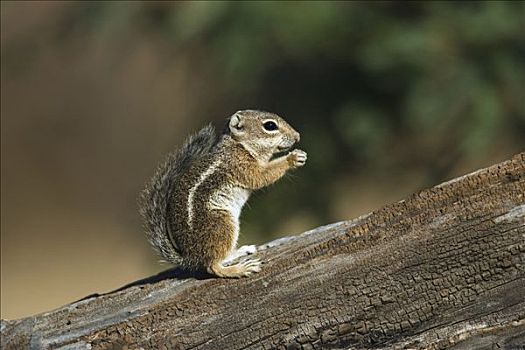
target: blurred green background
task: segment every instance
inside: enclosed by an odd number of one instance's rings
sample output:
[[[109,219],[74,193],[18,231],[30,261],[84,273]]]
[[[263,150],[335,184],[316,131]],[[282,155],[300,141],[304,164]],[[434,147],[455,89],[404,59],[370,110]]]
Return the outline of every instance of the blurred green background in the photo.
[[[191,132],[212,120],[220,130],[226,118],[238,109],[253,108],[277,112],[302,133],[301,147],[310,155],[306,166],[270,188],[255,194],[243,212],[241,243],[261,243],[280,236],[294,234],[324,224],[356,217],[447,179],[505,159],[525,148],[525,2],[194,2],[19,2],[1,1],[1,317],[14,318],[48,310],[94,292],[105,292],[163,269],[145,241],[136,208],[137,195],[159,161]]]

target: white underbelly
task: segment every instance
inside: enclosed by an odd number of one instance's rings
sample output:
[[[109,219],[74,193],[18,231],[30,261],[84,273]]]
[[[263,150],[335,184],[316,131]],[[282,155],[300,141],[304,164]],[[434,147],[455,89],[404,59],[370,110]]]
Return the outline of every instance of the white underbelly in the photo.
[[[234,221],[238,222],[242,208],[248,199],[252,191],[240,187],[232,186],[223,186],[212,195],[210,201],[210,206],[212,209],[216,209],[228,211],[232,217]]]
[[[209,205],[211,209],[223,210],[229,212],[233,226],[233,237],[232,251],[236,249],[240,226],[239,219],[242,208],[248,199],[252,191],[240,187],[232,186],[224,186],[218,190],[211,196]]]

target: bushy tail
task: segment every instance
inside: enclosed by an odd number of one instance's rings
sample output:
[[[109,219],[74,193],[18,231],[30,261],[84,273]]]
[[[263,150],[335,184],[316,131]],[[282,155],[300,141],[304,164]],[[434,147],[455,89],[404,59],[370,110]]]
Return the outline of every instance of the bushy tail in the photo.
[[[169,154],[164,162],[160,164],[151,180],[147,184],[145,188],[142,192],[139,199],[139,210],[143,219],[147,238],[153,247],[164,260],[174,264],[180,264],[180,259],[179,250],[169,230],[168,221],[169,213],[167,213],[169,201],[173,183],[189,168],[193,161],[211,152],[218,140],[215,130],[211,124],[210,124],[188,138],[180,149],[173,153]]]

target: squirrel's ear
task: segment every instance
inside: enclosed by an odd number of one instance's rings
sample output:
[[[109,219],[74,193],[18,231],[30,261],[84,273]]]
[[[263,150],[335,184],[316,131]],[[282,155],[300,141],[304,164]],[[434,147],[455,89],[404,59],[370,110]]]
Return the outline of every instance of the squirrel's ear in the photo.
[[[228,125],[230,132],[234,135],[238,135],[243,133],[243,125],[244,123],[242,119],[242,117],[238,112],[231,116]]]

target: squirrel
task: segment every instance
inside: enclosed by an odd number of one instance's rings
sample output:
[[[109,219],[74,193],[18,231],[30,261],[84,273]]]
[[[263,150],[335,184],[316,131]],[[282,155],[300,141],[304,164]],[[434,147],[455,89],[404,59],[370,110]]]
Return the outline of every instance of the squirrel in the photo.
[[[307,158],[306,152],[298,149],[290,150],[300,139],[300,134],[278,115],[268,112],[253,110],[243,110],[235,113],[229,118],[221,137],[217,136],[214,128],[209,124],[187,139],[178,151],[170,154],[157,170],[142,192],[139,200],[140,210],[149,242],[164,260],[187,269],[204,271],[221,278],[238,278],[259,272],[261,268],[259,259],[251,259],[229,266],[224,265],[227,258],[235,254],[239,231],[239,217],[243,206],[253,191],[274,183],[289,170],[303,166]]]

